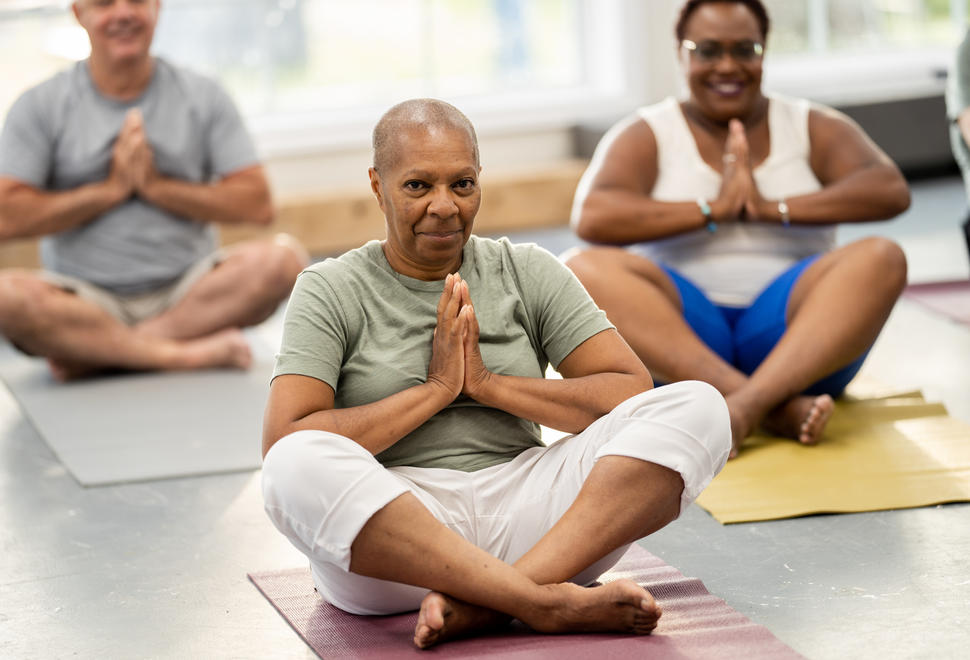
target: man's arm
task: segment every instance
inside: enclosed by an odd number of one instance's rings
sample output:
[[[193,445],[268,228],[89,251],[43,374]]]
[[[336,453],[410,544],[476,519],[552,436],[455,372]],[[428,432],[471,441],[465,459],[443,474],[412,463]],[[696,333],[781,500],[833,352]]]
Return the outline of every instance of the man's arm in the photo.
[[[126,119],[126,127],[131,125],[131,134],[125,136],[129,155],[127,163],[130,169],[136,194],[148,202],[175,215],[199,221],[230,225],[247,224],[266,225],[272,223],[273,213],[270,189],[263,169],[259,164],[241,168],[212,183],[195,183],[165,176],[155,168],[154,155],[145,132],[142,114],[133,110]]]
[[[0,177],[0,240],[40,236],[71,229],[89,222],[128,198],[130,194],[124,185],[111,178],[64,191],[45,191],[15,179]]]
[[[133,122],[126,120],[113,147],[109,173],[106,179],[63,191],[49,191],[17,178],[0,176],[0,240],[41,236],[75,228],[93,220],[130,197],[134,189],[134,181],[128,164],[131,150],[131,135],[135,129]],[[39,153],[32,153],[35,157],[40,158]]]
[[[262,166],[255,165],[230,174],[216,182],[203,184],[184,181],[156,174],[145,179],[138,189],[138,194],[148,202],[176,215],[200,221],[231,225],[245,224],[266,225],[273,221],[273,209],[269,186]]]

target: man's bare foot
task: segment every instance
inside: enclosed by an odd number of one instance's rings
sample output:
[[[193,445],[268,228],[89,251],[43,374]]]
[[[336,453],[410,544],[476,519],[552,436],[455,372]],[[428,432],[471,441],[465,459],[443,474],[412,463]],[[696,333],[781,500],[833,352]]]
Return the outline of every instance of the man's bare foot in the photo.
[[[55,380],[62,383],[79,379],[96,374],[102,371],[103,369],[90,364],[78,363],[52,359],[48,359],[48,365],[52,375]]]
[[[621,632],[635,634],[648,634],[655,629],[662,610],[647,590],[630,580],[619,580],[593,587],[583,587],[568,582],[544,587],[555,591],[553,606],[522,618],[523,622],[539,632],[555,633],[602,632]]]
[[[96,364],[56,359],[47,359],[53,378],[62,382],[78,379],[111,370],[188,370],[210,368],[229,368],[248,369],[252,363],[251,349],[242,331],[236,328],[230,328],[196,339],[183,341],[159,339],[154,341],[162,342],[162,346],[147,354],[145,358],[137,357],[127,364],[122,360],[115,364]]]
[[[512,617],[490,609],[470,604],[450,597],[438,592],[429,592],[422,601],[413,639],[416,646],[420,648],[427,648],[445,641],[473,635],[508,624]]]
[[[821,439],[824,428],[834,409],[834,403],[831,396],[825,394],[817,396],[803,395],[794,397],[786,403],[772,411],[765,419],[763,423],[765,429],[782,436],[797,439],[801,444],[812,445],[817,444]]]
[[[250,347],[242,331],[236,328],[230,328],[196,339],[180,342],[183,352],[180,368],[187,369],[222,367],[248,369],[252,363],[252,355]]]

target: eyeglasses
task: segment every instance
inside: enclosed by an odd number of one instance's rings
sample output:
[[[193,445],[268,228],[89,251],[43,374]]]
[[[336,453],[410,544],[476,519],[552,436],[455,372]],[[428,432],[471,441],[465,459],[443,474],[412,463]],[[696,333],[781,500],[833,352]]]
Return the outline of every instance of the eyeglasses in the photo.
[[[741,62],[748,62],[763,56],[764,48],[762,43],[747,40],[734,43],[729,46],[715,40],[706,40],[698,43],[685,38],[680,44],[690,52],[691,56],[701,62],[710,63],[718,61],[728,53],[734,60]]]

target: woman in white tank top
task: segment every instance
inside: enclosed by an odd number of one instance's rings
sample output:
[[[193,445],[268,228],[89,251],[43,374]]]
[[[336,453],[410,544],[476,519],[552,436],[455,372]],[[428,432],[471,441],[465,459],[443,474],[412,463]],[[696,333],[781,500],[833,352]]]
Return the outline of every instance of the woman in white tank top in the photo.
[[[859,368],[906,282],[906,260],[896,243],[873,237],[836,249],[834,237],[836,223],[875,221],[892,217],[909,207],[909,189],[897,167],[855,124],[835,110],[761,92],[762,58],[770,20],[760,0],[687,0],[676,25],[677,48],[690,91],[686,101],[667,100],[640,110],[613,127],[601,142],[577,190],[572,222],[580,237],[590,242],[622,247],[595,247],[573,254],[567,262],[654,375],[665,382],[694,379],[710,382],[725,396],[731,414],[735,456],[742,441],[759,426],[809,445],[819,441],[836,397]]]

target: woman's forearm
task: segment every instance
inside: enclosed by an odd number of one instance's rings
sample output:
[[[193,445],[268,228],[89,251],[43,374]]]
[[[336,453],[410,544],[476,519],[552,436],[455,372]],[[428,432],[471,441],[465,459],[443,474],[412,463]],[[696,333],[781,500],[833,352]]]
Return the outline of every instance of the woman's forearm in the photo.
[[[657,201],[645,195],[622,189],[601,189],[590,191],[576,211],[573,223],[578,236],[588,242],[621,245],[658,239],[703,228],[707,221],[696,201],[670,202]]]
[[[352,439],[373,454],[380,453],[417,428],[454,400],[456,396],[432,381],[411,387],[381,400],[365,405],[316,411],[292,422],[275,434],[278,438],[298,430],[324,430]]]
[[[906,210],[910,203],[909,189],[904,179],[893,166],[880,164],[863,169],[829,185],[816,192],[792,197],[785,200],[789,208],[790,221],[794,224],[832,224],[848,222],[865,222],[889,219]],[[764,221],[781,222],[778,200],[765,200],[763,212],[758,215]]]
[[[652,379],[646,374],[633,374],[605,372],[580,377],[559,379],[531,378],[492,374],[472,396],[478,402],[554,429],[571,433],[579,433],[596,420],[609,412],[623,401],[653,387]]]

